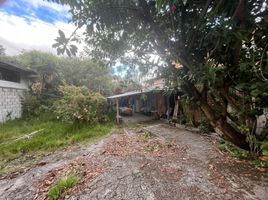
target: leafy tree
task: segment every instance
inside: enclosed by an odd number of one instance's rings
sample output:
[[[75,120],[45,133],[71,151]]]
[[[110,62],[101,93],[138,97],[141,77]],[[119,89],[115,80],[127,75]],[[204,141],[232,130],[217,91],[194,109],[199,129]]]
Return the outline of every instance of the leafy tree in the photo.
[[[70,58],[68,59],[64,59],[63,62],[62,74],[64,79],[66,83],[71,84],[77,86],[85,86],[91,90],[92,91],[98,92],[102,94],[103,95],[110,95],[114,88],[112,83],[112,79],[113,79],[111,70],[101,62],[95,60],[85,59]]]
[[[86,86],[90,90],[95,92],[99,92],[103,95],[109,95],[114,90],[114,86],[112,83],[113,78],[111,70],[103,63],[99,61],[95,60],[75,58],[58,57],[52,54],[38,51],[28,51],[21,54],[16,58],[16,62],[37,72],[39,77],[35,84],[33,88],[39,93],[44,100],[54,98],[59,96],[58,87],[64,83],[69,85],[82,86]]]
[[[57,98],[59,95],[58,88],[59,86],[62,82],[62,78],[60,72],[60,67],[61,59],[53,55],[53,54],[41,52],[40,51],[32,50],[34,51],[29,51],[23,52],[18,56],[18,60],[20,64],[37,72],[39,77],[38,78],[36,82],[33,86],[32,89],[34,89],[36,94],[40,94],[40,99],[45,102],[49,99]]]
[[[213,0],[113,0],[90,0],[86,1],[74,0],[55,0],[56,2],[69,4],[71,8],[72,20],[77,27],[85,26],[85,35],[90,55],[108,62],[114,61],[120,58],[143,65],[147,69],[153,69],[157,66],[158,73],[165,75],[191,96],[200,107],[213,126],[222,132],[226,139],[243,148],[249,148],[249,133],[255,137],[256,121],[256,116],[260,115],[261,107],[266,106],[268,93],[267,78],[268,74],[267,57],[268,28],[267,23],[267,5],[264,0],[237,0],[233,1]],[[70,39],[57,43],[58,47],[66,47]],[[231,105],[234,113],[228,111],[227,105]],[[248,131],[241,131],[241,126],[246,126]],[[158,59],[151,59],[157,54]],[[200,89],[196,85],[201,85]]]
[[[133,91],[141,90],[142,88],[141,84],[136,82],[132,79],[129,79],[125,77],[118,76],[114,76],[113,82],[114,84],[114,89],[115,87],[114,93],[119,94],[126,92]]]

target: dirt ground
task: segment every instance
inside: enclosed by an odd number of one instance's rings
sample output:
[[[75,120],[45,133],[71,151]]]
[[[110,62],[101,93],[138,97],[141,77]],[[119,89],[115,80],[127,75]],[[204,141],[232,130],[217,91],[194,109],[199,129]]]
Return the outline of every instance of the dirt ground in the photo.
[[[268,200],[268,186],[267,173],[259,170],[247,163],[235,160],[226,154],[219,151],[217,147],[217,143],[213,138],[162,124],[156,124],[139,128],[125,128],[123,134],[114,134],[94,145],[76,147],[47,156],[37,165],[16,176],[10,176],[0,179],[0,199],[47,199],[48,190],[58,180],[70,173],[77,173],[81,178],[78,184],[64,194],[64,199],[92,199],[124,199],[129,200],[144,199],[148,200],[209,199],[255,199]]]
[[[133,113],[133,115],[129,116],[122,116],[123,122],[124,125],[140,123],[144,122],[148,123],[146,122],[151,121],[155,118],[152,116],[148,116],[138,113]]]

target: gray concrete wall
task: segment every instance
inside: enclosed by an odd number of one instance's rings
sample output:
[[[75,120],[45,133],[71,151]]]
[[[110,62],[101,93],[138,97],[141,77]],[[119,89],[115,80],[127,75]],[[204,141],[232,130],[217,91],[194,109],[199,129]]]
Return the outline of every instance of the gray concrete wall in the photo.
[[[0,122],[3,122],[10,119],[13,119],[21,117],[22,111],[22,106],[21,102],[23,97],[23,94],[24,90],[22,89],[12,88],[8,88],[0,87]]]
[[[20,118],[22,113],[22,104],[23,92],[27,90],[29,85],[29,81],[25,75],[21,74],[21,79],[20,83],[12,82],[8,81],[0,80],[0,123],[10,119]]]

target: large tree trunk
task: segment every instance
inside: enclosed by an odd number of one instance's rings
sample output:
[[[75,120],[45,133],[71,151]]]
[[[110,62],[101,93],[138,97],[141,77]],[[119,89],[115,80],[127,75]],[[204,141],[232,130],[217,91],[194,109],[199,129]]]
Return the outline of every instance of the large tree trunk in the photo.
[[[195,98],[195,100],[200,102],[200,108],[204,113],[206,117],[210,120],[212,127],[216,128],[222,132],[224,138],[230,141],[234,144],[244,149],[249,149],[249,145],[246,139],[246,135],[242,134],[232,127],[227,121],[227,113],[219,113],[215,110],[207,103],[207,99],[204,97],[206,93],[199,93],[194,84],[186,81],[186,83],[184,86],[189,95]],[[141,20],[150,25],[151,29],[155,34],[159,45],[156,45],[159,53],[165,55],[165,50],[170,48],[162,38],[163,32],[159,28],[150,15],[150,8],[147,1],[143,0],[139,0],[139,2],[144,14],[140,16]],[[174,60],[178,60],[184,67],[185,71],[194,71],[194,63],[193,61],[197,58],[191,58],[191,54],[187,52],[187,49],[185,49],[185,45],[180,46],[180,44],[178,44],[177,52],[174,53]],[[245,22],[245,18],[246,0],[239,0],[239,3],[235,12],[234,17],[239,20],[238,27],[243,27]],[[234,50],[233,60],[232,64],[234,69],[239,65],[239,61],[242,42],[238,41]],[[201,16],[200,20],[204,20],[203,19],[211,2],[210,0],[207,0]],[[193,39],[188,46],[188,50],[192,48],[190,47],[194,44]],[[198,30],[200,25],[202,23],[198,22],[196,30]],[[181,32],[184,33],[185,31],[183,25]],[[181,18],[182,23],[184,15],[183,15],[182,13]],[[184,41],[183,34],[180,41]],[[194,35],[198,33],[196,31]],[[183,51],[181,50],[183,47]]]
[[[204,98],[206,95],[200,93],[197,89],[193,83],[187,82],[184,88],[185,88],[188,93],[193,97],[194,97],[196,101],[199,101],[199,105],[201,109],[214,128],[214,129],[218,129],[223,135],[224,138],[229,141],[241,148],[248,150],[249,149],[249,145],[246,139],[246,135],[242,134],[239,132],[227,122],[227,118],[226,113],[217,113],[217,111],[210,106],[207,101],[207,98]]]
[[[215,111],[206,103],[208,102],[203,102],[201,99],[200,106],[201,110],[203,111],[206,117],[210,120],[211,124],[214,128],[219,130],[223,135],[224,138],[229,141],[243,149],[249,149],[249,145],[247,141],[246,140],[246,135],[240,133],[235,129],[227,122],[226,117],[221,116],[219,117],[217,116]]]

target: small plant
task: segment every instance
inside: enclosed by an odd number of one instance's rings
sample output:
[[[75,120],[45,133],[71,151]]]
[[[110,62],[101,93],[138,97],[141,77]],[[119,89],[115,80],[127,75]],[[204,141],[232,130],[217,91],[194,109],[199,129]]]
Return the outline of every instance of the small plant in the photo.
[[[264,168],[268,168],[268,160],[262,160],[258,159],[254,161],[254,163],[257,167]]]
[[[72,188],[78,183],[80,179],[77,175],[71,174],[65,179],[59,180],[49,191],[48,198],[49,196],[49,200],[56,200],[63,196],[63,195],[68,189]]]
[[[241,133],[246,135],[247,138],[246,139],[249,144],[250,150],[251,155],[256,158],[260,155],[261,151],[260,145],[260,141],[258,141],[255,135],[250,131],[249,127],[246,127],[248,126],[242,124],[238,127]]]
[[[140,135],[140,138],[142,142],[148,142],[148,141],[151,137],[152,136],[150,132],[144,132],[144,133]]]
[[[249,152],[242,149],[240,149],[228,142],[223,140],[219,146],[220,149],[229,153],[231,156],[237,158],[235,159],[244,160],[248,160],[250,158],[250,154]]]

